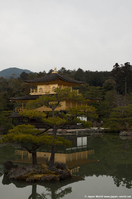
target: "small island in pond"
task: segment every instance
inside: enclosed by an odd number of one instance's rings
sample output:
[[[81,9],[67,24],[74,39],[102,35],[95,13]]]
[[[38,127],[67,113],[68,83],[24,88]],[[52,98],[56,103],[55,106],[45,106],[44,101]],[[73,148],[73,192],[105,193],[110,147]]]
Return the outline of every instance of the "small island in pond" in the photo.
[[[27,181],[25,182],[43,181],[56,181],[63,180],[67,178],[71,178],[72,177],[70,171],[64,163],[55,163],[55,164],[51,166],[45,165],[35,165],[21,166],[15,165],[10,161],[8,161],[4,163],[5,172],[7,175],[9,179],[22,180]]]

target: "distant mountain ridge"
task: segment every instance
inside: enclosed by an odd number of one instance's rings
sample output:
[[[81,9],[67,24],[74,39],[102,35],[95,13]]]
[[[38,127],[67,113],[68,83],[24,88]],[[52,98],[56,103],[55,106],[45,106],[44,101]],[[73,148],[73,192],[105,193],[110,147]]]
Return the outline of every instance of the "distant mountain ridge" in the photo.
[[[7,78],[13,77],[16,78],[20,76],[22,72],[31,73],[33,72],[31,71],[26,69],[22,69],[14,67],[10,68],[8,68],[1,71],[0,72],[0,77]]]

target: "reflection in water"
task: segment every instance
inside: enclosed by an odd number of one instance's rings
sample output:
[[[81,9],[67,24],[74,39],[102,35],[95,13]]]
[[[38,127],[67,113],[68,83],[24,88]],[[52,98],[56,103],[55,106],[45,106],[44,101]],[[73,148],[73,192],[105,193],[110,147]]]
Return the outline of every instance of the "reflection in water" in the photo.
[[[59,148],[56,155],[56,161],[66,163],[70,168],[73,175],[72,179],[59,182],[54,182],[40,184],[47,190],[46,192],[41,192],[37,190],[37,185],[32,184],[32,190],[28,197],[30,199],[41,199],[50,198],[54,199],[65,198],[71,198],[68,196],[73,194],[73,186],[79,183],[79,188],[82,186],[84,187],[84,182],[88,181],[85,179],[91,179],[91,183],[96,184],[96,182],[92,183],[92,179],[102,177],[102,180],[106,176],[111,178],[114,185],[114,192],[116,189],[118,195],[119,188],[125,188],[124,195],[127,195],[128,191],[132,189],[132,170],[131,172],[132,164],[132,140],[126,140],[120,139],[118,135],[108,135],[106,134],[102,137],[94,137],[76,138],[72,140],[73,146],[70,148],[64,150],[64,147],[62,150]],[[19,163],[27,163],[31,161],[31,156],[26,151],[16,148],[7,146],[0,149],[0,160],[1,164],[7,160],[12,160]],[[39,162],[44,164],[45,154],[48,159],[50,154],[47,150],[43,150],[38,152],[38,158]],[[14,183],[18,187],[24,187],[30,184],[18,184],[18,182],[11,182],[7,180],[4,174],[3,180],[3,184],[7,184]],[[112,184],[107,184],[107,180],[105,184],[109,188]],[[79,194],[82,190],[78,189],[75,191]],[[95,192],[93,185],[93,191],[91,187],[91,191]],[[87,193],[87,187],[84,192]],[[37,182],[39,187],[41,185]],[[107,187],[105,191],[107,192]],[[68,186],[70,187],[63,187]]]
[[[62,198],[66,195],[72,192],[72,187],[68,187],[64,189],[61,188],[61,187],[66,185],[69,184],[70,181],[63,181],[62,183],[58,182],[52,182],[40,183],[42,184],[38,183],[32,183],[32,187],[31,194],[28,198],[29,199],[46,199],[48,195],[52,199],[58,199]],[[7,175],[4,175],[2,181],[3,185],[10,185],[8,184],[13,183],[16,187],[21,188],[19,187],[23,188],[31,184],[29,184],[29,183],[21,181],[14,180],[10,180]],[[37,193],[37,184],[42,186],[46,187],[46,193],[40,193],[42,194]],[[76,182],[83,179],[79,178],[75,178],[70,182]]]
[[[78,137],[77,140],[77,146],[86,146],[87,144],[87,137]]]
[[[81,164],[88,163],[92,160],[88,159],[90,154],[94,154],[94,150],[86,150],[88,151],[83,151],[71,153],[66,154],[64,153],[56,153],[55,156],[55,162],[60,162],[64,163],[70,168],[78,166],[78,164]],[[13,162],[26,163],[30,163],[32,162],[32,158],[31,154],[26,151],[20,150],[15,150],[15,155],[19,158]],[[50,159],[50,153],[46,152],[37,152],[37,157],[38,163],[43,164],[47,162],[45,161]]]
[[[79,173],[79,171],[80,167],[78,167],[80,166],[76,167],[70,170],[71,171],[71,175],[73,175],[75,173]]]
[[[57,151],[55,155],[55,162],[60,162],[65,163],[68,167],[73,169],[74,168],[78,167],[78,165],[86,164],[91,162],[96,160],[94,159],[90,159],[89,157],[94,154],[94,150],[92,149],[88,149],[88,137],[76,137],[72,140],[72,144],[73,143],[71,148],[65,148],[67,149],[61,148],[57,149]],[[32,161],[32,157],[31,153],[28,153],[28,151],[22,150],[19,149],[18,151],[16,148],[15,152],[15,156],[18,158],[13,162],[20,163],[31,163]],[[50,158],[50,152],[49,152],[46,150],[42,149],[43,151],[41,151],[37,152],[37,160],[39,164],[46,164],[47,162]],[[44,150],[46,152],[43,152]],[[98,161],[97,159],[96,161]]]
[[[30,196],[29,195],[28,199],[41,199],[42,198],[40,194],[37,193],[37,185],[32,185],[32,192]]]
[[[94,156],[98,157],[99,161],[98,163],[82,165],[80,168],[80,170],[79,174],[83,176],[91,176],[96,175],[97,177],[101,175],[110,176],[112,177],[114,182],[117,187],[121,186],[125,186],[126,188],[131,189],[132,187],[132,170],[131,172],[132,164],[132,140],[123,140],[119,139],[118,135],[104,135],[106,136],[96,138],[89,140],[89,146],[92,146],[94,149]]]
[[[52,188],[52,190],[49,190],[48,188],[49,193],[45,193],[39,194],[37,192],[37,185],[35,184],[36,185],[32,185],[32,192],[28,199],[46,199],[48,195],[49,196],[50,196],[51,199],[58,199],[62,198],[66,195],[72,192],[72,191],[71,187],[67,188],[66,189],[57,191]]]
[[[117,169],[114,176],[113,177],[114,183],[115,183],[117,187],[122,186],[127,186],[125,187],[129,189],[132,188],[132,164],[128,165],[122,164],[124,165],[119,165],[118,164]]]

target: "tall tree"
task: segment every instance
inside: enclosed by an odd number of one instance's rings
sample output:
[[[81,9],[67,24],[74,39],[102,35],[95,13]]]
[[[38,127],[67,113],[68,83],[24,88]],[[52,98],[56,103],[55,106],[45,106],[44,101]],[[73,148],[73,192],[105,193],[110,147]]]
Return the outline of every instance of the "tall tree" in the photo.
[[[132,75],[132,67],[129,62],[127,62],[123,65],[119,66],[119,64],[117,63],[113,66],[113,70],[111,72],[111,77],[115,80],[116,84],[116,89],[119,94],[127,95],[125,94],[132,92],[132,83],[131,79]]]
[[[70,142],[61,137],[57,137],[57,138],[55,141],[52,135],[48,135],[47,133],[42,132],[39,130],[34,127],[36,126],[31,125],[27,124],[29,125],[19,125],[10,130],[9,129],[9,133],[5,135],[1,138],[1,142],[18,143],[30,153],[32,154],[32,164],[35,165],[37,164],[37,153],[36,153],[38,148],[42,145],[52,145],[53,139],[56,146],[57,145],[70,145]]]
[[[113,108],[113,110],[111,112],[110,117],[107,122],[106,125],[112,129],[113,130],[125,130],[130,131],[130,130],[132,127],[132,105],[130,104],[127,106],[119,106],[115,108]]]
[[[76,91],[72,91],[68,88],[63,89],[57,88],[54,95],[49,94],[39,97],[39,99],[32,101],[27,104],[27,109],[29,109],[20,114],[24,116],[32,118],[38,118],[45,124],[46,128],[47,129],[52,128],[53,130],[53,136],[54,138],[52,142],[52,150],[50,160],[50,164],[53,164],[54,162],[55,148],[55,144],[57,129],[60,128],[64,127],[65,125],[73,123],[78,124],[76,123],[81,123],[86,126],[90,126],[91,123],[89,121],[85,122],[80,120],[79,117],[81,115],[86,116],[91,113],[91,115],[95,115],[96,117],[95,111],[96,111],[94,107],[88,106],[82,107],[81,105],[73,109],[69,107],[66,111],[60,110],[61,106],[61,103],[66,100],[72,100],[74,103],[77,102],[81,104],[84,103],[82,102],[86,103],[86,101],[81,94],[77,94],[77,92]],[[43,112],[38,112],[37,108],[41,107],[44,106]],[[33,111],[32,109],[37,109]]]

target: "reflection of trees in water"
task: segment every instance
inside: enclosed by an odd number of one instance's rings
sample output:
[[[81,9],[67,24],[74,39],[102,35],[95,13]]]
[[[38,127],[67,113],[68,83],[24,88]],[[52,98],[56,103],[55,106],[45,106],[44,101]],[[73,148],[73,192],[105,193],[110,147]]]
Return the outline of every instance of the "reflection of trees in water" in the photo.
[[[53,189],[55,190],[52,189],[52,190],[48,188],[48,191],[51,192],[51,195],[50,195],[52,199],[58,199],[62,198],[66,195],[72,192],[72,188],[71,187],[67,187],[69,188],[65,188],[63,191],[61,188],[57,190]],[[60,193],[57,193],[58,192]],[[43,195],[43,194],[42,193],[42,195]]]
[[[129,142],[128,144],[129,140],[130,139],[127,139],[124,144],[122,150],[122,156],[123,156],[127,155],[125,153],[126,151],[129,147]]]
[[[89,155],[87,159],[96,160],[96,162],[92,162],[94,163],[80,165],[79,172],[76,173],[76,177],[81,178],[81,177],[90,176],[104,176],[102,175],[110,176],[113,178],[114,182],[117,187],[122,186],[126,186],[126,188],[132,188],[132,170],[131,172],[132,164],[132,140],[121,140],[118,135],[112,135],[104,134],[104,136],[102,137],[88,137],[88,145],[89,149],[94,149],[94,154]],[[61,182],[61,186],[55,186],[58,184],[56,183],[52,186],[47,183],[41,186],[45,186],[47,190],[51,190],[47,193],[54,199],[58,199],[61,195],[65,194],[69,192],[70,193],[71,188],[65,192],[64,193],[65,190],[61,190],[60,188],[69,184],[64,184],[62,183],[65,181]],[[46,193],[42,193],[41,195],[37,195],[35,199],[40,199],[38,198],[44,199],[45,196],[46,198]],[[6,155],[3,150],[2,149],[2,153]],[[8,148],[9,152],[10,154],[10,148]],[[11,149],[12,151],[11,155],[12,153],[13,155],[13,149]],[[69,183],[73,183],[73,179],[72,177],[72,182]]]
[[[35,184],[36,185],[32,185],[32,191],[31,195],[27,198],[30,199],[45,199],[43,198],[42,198],[40,194],[37,193],[37,185]]]
[[[132,171],[131,173],[132,164],[128,163],[130,164],[125,163],[127,164],[123,164],[117,165],[116,173],[115,171],[113,178],[114,182],[115,183],[117,187],[122,186],[126,186],[126,188],[132,188]],[[121,159],[125,161],[122,161],[123,163],[132,160],[132,155],[131,157],[132,152],[131,148],[130,149],[132,143],[132,141],[128,139],[123,141],[125,142],[124,143],[122,148],[120,160]]]
[[[121,140],[118,135],[110,135],[106,134],[101,138],[102,137],[94,138],[89,138],[88,142],[90,147],[94,149],[94,155],[90,155],[89,158],[93,159],[97,159],[100,161],[90,164],[81,165],[79,170],[79,174],[78,172],[77,175],[86,176],[92,176],[94,175],[98,177],[99,176],[104,176],[102,175],[110,176],[112,177],[117,187],[122,186],[126,186],[126,188],[131,188],[132,186],[132,170],[131,172],[132,164],[132,140]]]
[[[118,164],[117,169],[114,175],[113,176],[114,183],[115,183],[117,187],[122,186],[126,186],[126,188],[132,188],[132,171],[131,173],[132,164],[128,165],[122,164],[124,165],[119,165]]]
[[[55,190],[54,188],[50,189],[52,188],[47,188],[47,191],[50,193],[46,193],[38,194],[37,191],[37,185],[35,184],[36,185],[32,185],[32,193],[29,197],[28,199],[47,199],[47,196],[50,196],[51,198],[52,199],[58,199],[62,198],[67,194],[71,193],[72,192],[72,188],[70,187],[67,188],[63,190],[61,189]],[[56,192],[61,191],[58,193]]]
[[[2,182],[4,185],[8,185],[12,183],[17,187],[22,188],[23,188],[30,185],[32,186],[32,190],[31,195],[27,198],[30,199],[47,199],[48,195],[51,199],[58,199],[62,198],[66,195],[72,192],[72,188],[70,187],[66,187],[68,188],[63,189],[60,187],[68,185],[70,183],[75,182],[83,179],[79,178],[73,179],[75,178],[71,179],[67,181],[68,180],[61,182],[45,182],[43,186],[43,183],[35,182],[37,183],[30,184],[24,181],[14,180],[10,180],[6,174],[2,176],[4,177],[3,178]],[[37,193],[37,185],[42,186],[45,188],[46,188],[47,193],[43,193],[41,194]]]

